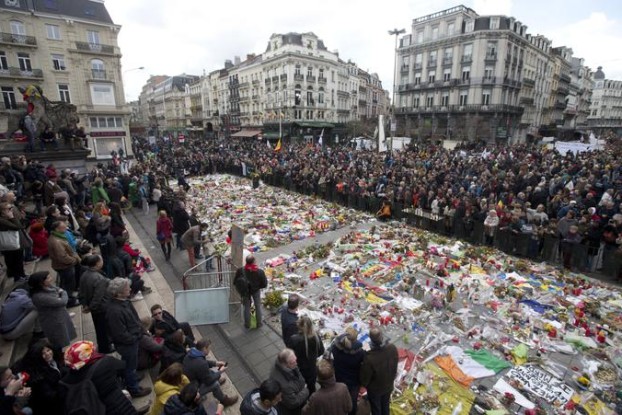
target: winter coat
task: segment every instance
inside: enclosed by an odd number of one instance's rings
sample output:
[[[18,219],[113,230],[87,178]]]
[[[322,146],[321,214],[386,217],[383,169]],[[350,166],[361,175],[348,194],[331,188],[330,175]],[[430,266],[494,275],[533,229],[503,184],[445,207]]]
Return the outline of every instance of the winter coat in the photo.
[[[26,289],[18,288],[10,293],[2,305],[0,316],[0,334],[6,334],[14,330],[26,315],[36,309]]]
[[[35,231],[31,228],[29,235],[33,242],[33,246],[32,248],[34,256],[43,257],[48,256],[48,232],[43,228],[39,231]]]
[[[321,388],[311,395],[307,403],[302,410],[302,415],[345,415],[349,413],[352,408],[352,400],[348,389],[345,384],[336,382],[334,378],[324,381],[319,381]]]
[[[181,239],[184,248],[188,249],[192,248],[196,245],[200,245],[203,241],[201,233],[202,233],[199,225],[195,225],[187,230],[182,236]]]
[[[171,397],[180,393],[181,389],[185,386],[190,383],[189,379],[184,375],[182,375],[182,380],[180,385],[171,385],[164,382],[160,380],[156,381],[154,385],[154,390],[156,397],[152,407],[149,413],[151,415],[161,415],[167,402]]]
[[[167,339],[164,343],[161,360],[160,373],[169,366],[175,363],[183,363],[186,353],[185,345],[176,343]]]
[[[183,372],[191,381],[195,381],[202,385],[208,386],[219,380],[221,376],[221,372],[212,370],[210,369],[216,366],[216,361],[206,360],[206,355],[201,351],[193,347],[187,353],[183,360]]]
[[[138,361],[137,370],[142,370],[154,367],[160,359],[164,344],[164,339],[161,337],[154,337],[147,333],[143,333],[139,341]]]
[[[163,337],[167,337],[172,334],[176,332],[181,327],[179,323],[168,311],[162,310],[162,320],[154,320],[149,330],[152,334],[156,334],[156,329],[164,331]]]
[[[100,271],[86,267],[80,278],[79,297],[81,304],[88,307],[93,312],[106,312],[106,305],[110,300],[110,296],[107,290],[110,282]]]
[[[62,377],[68,373],[68,368],[61,363],[55,368],[47,364],[42,364],[35,367],[24,367],[23,370],[30,374],[30,378],[28,384],[32,390],[28,406],[30,406],[35,414],[64,415],[64,401],[59,381]]]
[[[256,388],[247,393],[242,402],[240,406],[240,415],[278,415],[276,408],[274,407],[268,409],[264,409],[261,403],[259,388]]]
[[[285,344],[288,345],[292,336],[298,332],[297,323],[298,318],[298,314],[290,312],[285,306],[281,312],[281,319],[282,337]]]
[[[61,348],[68,346],[77,335],[72,321],[67,311],[66,307],[68,300],[68,296],[67,292],[54,286],[45,288],[32,294],[32,301],[38,311],[40,324],[45,335],[54,346]]]
[[[352,388],[360,386],[360,369],[366,352],[362,349],[362,344],[358,341],[353,342],[350,349],[346,348],[343,344],[345,333],[336,338],[331,348],[335,373],[336,381],[344,383],[348,388]]]
[[[292,336],[288,345],[295,353],[297,358],[298,366],[305,379],[308,379],[316,376],[317,370],[316,362],[318,357],[323,355],[325,349],[323,343],[318,335],[308,338],[305,346],[305,337],[299,333]]]
[[[126,398],[121,389],[117,380],[118,377],[123,377],[125,372],[125,363],[121,360],[108,356],[104,357],[88,364],[84,367],[77,371],[71,370],[69,374],[63,378],[63,382],[70,384],[75,384],[83,381],[95,362],[99,362],[92,373],[91,379],[98,393],[100,399],[106,408],[106,415],[136,415],[137,413],[130,400]]]
[[[372,349],[367,352],[363,361],[360,374],[361,385],[366,387],[369,392],[378,395],[390,394],[393,390],[394,381],[397,374],[398,356],[398,352],[396,346],[390,343],[385,342],[382,346],[372,346]]]
[[[177,208],[173,210],[172,219],[173,217],[173,232],[182,235],[188,230],[190,226],[189,223],[190,217],[188,213],[185,209],[181,208]]]
[[[106,191],[103,187],[95,185],[94,184],[91,188],[92,203],[94,205],[103,200],[107,203],[110,203],[110,199]]]
[[[282,400],[277,406],[278,415],[297,415],[301,414],[301,410],[307,400],[309,393],[304,379],[298,367],[291,369],[284,366],[277,361],[271,371],[270,379],[275,380],[281,386]]]
[[[112,298],[108,304],[106,312],[108,327],[108,333],[110,338],[114,344],[125,345],[132,345],[137,343],[141,338],[143,331],[142,324],[136,311],[129,300],[123,300]]]
[[[164,240],[159,241],[162,243],[171,240],[173,231],[173,223],[169,217],[160,217],[156,223],[156,235],[163,234]]]
[[[51,261],[52,268],[57,271],[69,269],[79,263],[80,259],[77,253],[73,251],[67,239],[66,238],[62,238],[52,233],[48,239],[48,250]]]
[[[174,395],[169,398],[164,408],[162,415],[208,415],[202,405],[200,405],[194,409],[189,408],[180,401],[179,395]]]
[[[235,276],[234,281],[245,276],[249,283],[249,291],[250,295],[254,294],[261,289],[267,287],[267,278],[263,269],[258,268],[254,271],[246,270],[243,268],[239,268],[236,272]]]

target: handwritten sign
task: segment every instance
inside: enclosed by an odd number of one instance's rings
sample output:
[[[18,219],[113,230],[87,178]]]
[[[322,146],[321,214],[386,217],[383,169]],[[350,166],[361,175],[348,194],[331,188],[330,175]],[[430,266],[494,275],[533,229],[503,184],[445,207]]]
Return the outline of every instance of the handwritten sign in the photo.
[[[532,365],[526,366],[518,366],[513,368],[508,372],[508,376],[517,380],[523,385],[524,389],[545,400],[549,403],[554,403],[562,405],[568,402],[574,392],[573,389],[547,372]]]

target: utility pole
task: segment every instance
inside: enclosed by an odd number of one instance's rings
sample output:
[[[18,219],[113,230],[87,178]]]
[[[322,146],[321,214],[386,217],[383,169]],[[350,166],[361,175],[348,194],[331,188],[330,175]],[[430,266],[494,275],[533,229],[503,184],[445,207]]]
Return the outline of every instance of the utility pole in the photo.
[[[395,54],[394,63],[393,84],[392,103],[391,108],[390,133],[390,146],[389,150],[392,154],[393,138],[396,127],[395,115],[396,101],[396,82],[397,74],[398,42],[398,36],[402,34],[406,33],[405,29],[398,29],[397,28],[388,31],[389,34],[395,36]]]

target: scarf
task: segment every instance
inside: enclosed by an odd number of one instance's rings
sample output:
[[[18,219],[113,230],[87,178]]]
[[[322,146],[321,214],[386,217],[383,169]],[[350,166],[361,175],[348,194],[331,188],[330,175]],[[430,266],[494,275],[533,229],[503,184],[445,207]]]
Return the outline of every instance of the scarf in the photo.
[[[258,270],[258,266],[254,263],[250,264],[246,264],[244,268],[246,271],[253,272]]]
[[[67,240],[67,237],[65,233],[61,233],[57,231],[52,231],[52,235],[53,235],[58,238],[62,239]]]

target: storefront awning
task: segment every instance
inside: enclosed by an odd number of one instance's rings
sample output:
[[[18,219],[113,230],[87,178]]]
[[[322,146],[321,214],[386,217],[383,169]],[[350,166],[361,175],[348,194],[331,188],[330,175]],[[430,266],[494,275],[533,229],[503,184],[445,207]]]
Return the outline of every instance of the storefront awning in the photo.
[[[265,132],[262,134],[263,138],[272,139],[278,139],[280,136],[281,135],[277,132],[271,131],[267,131],[269,132]],[[283,135],[285,135],[284,133]]]
[[[326,122],[318,121],[302,121],[298,122],[294,122],[294,124],[300,126],[300,127],[321,128],[333,128],[334,124]]]
[[[260,134],[261,134],[261,130],[248,129],[244,129],[231,135],[231,137],[250,138],[255,137]]]

